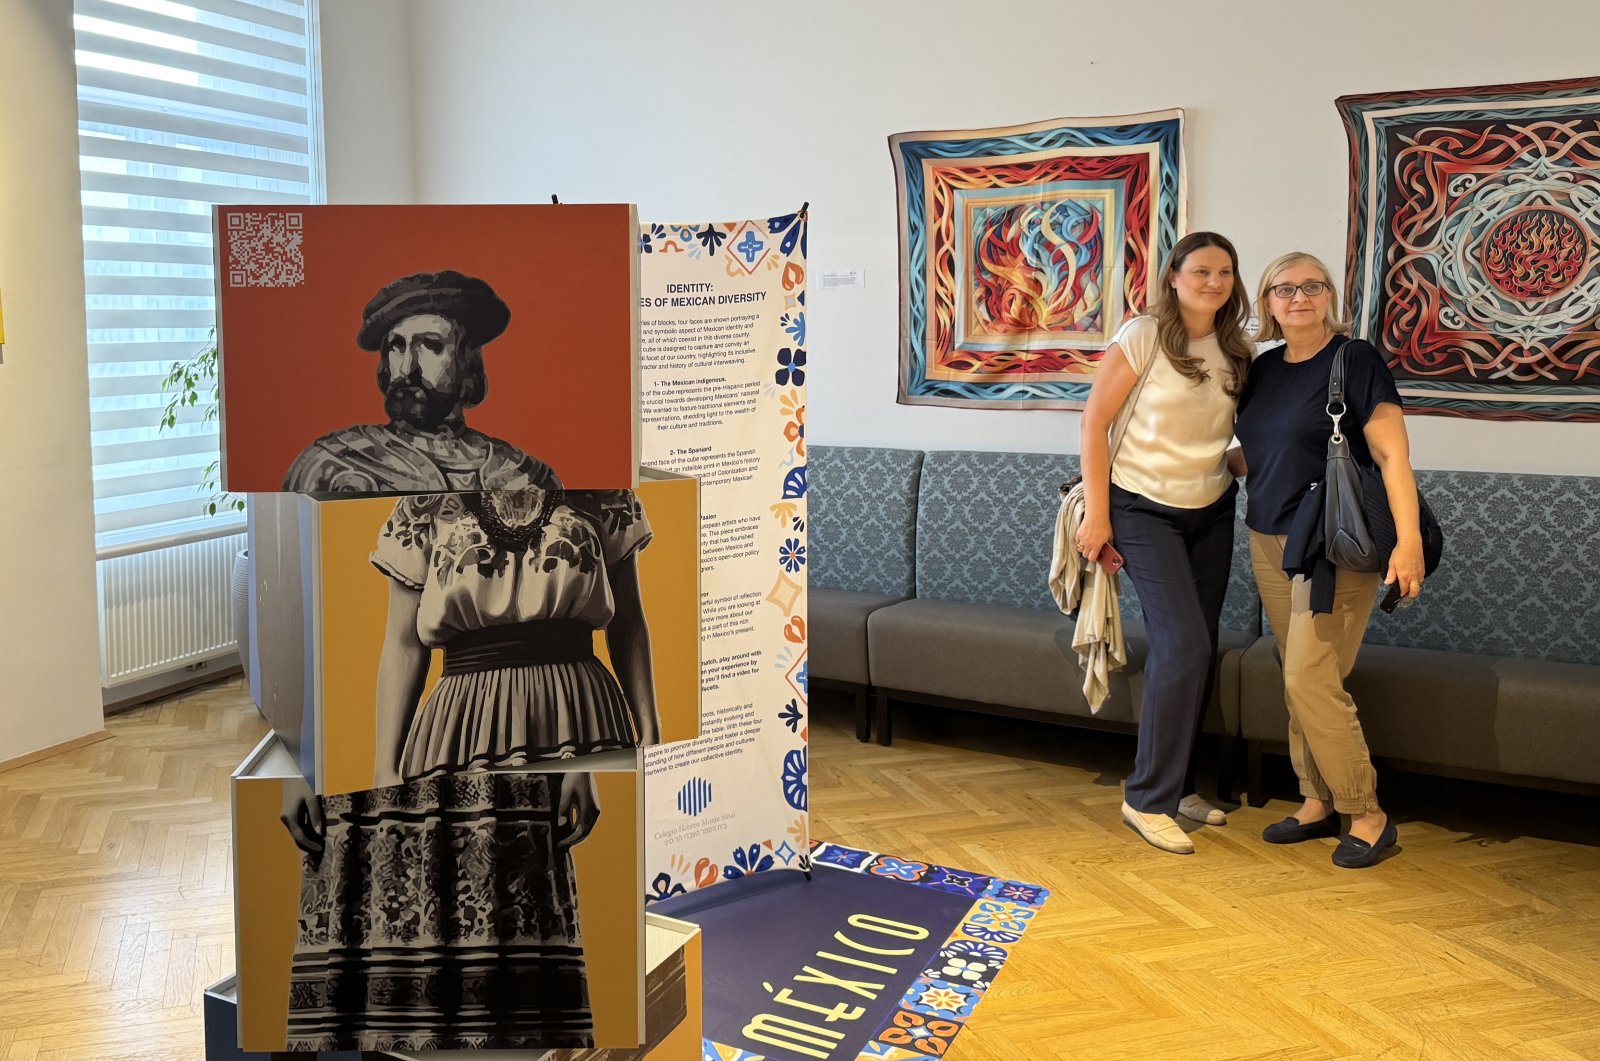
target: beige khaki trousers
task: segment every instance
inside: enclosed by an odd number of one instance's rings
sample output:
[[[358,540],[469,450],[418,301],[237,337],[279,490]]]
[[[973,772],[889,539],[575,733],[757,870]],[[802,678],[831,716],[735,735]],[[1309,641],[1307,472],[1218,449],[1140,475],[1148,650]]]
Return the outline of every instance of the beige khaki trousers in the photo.
[[[1375,775],[1354,702],[1342,684],[1353,668],[1381,581],[1381,575],[1337,570],[1333,612],[1314,615],[1310,613],[1310,582],[1302,576],[1291,581],[1282,569],[1285,536],[1251,532],[1250,536],[1253,571],[1283,665],[1286,703],[1289,716],[1288,746],[1303,796],[1332,802],[1339,813],[1358,815],[1378,808]]]

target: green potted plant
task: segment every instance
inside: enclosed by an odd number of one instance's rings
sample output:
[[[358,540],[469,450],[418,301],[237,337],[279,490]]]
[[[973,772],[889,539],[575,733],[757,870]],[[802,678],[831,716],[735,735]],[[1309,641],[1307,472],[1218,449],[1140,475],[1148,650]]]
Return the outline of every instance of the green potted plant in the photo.
[[[217,421],[219,413],[218,349],[213,328],[204,347],[187,360],[174,362],[161,385],[162,393],[170,395],[161,416],[160,431],[176,428],[180,412],[205,402],[202,412],[202,423]],[[207,465],[199,491],[207,496],[203,504],[205,514],[214,516],[220,512],[246,512],[245,498],[220,490],[220,460],[213,460]]]
[[[173,363],[161,386],[162,392],[169,397],[161,413],[159,431],[175,429],[183,410],[202,405],[202,423],[217,421],[220,401],[218,370],[219,352],[213,327],[205,345],[189,359]],[[230,597],[234,634],[239,647],[241,666],[248,678],[249,593],[250,575],[248,552],[247,548],[235,554],[230,577]],[[244,497],[220,489],[220,458],[208,463],[198,490],[203,495],[202,510],[208,517],[231,512],[244,513],[247,507]]]

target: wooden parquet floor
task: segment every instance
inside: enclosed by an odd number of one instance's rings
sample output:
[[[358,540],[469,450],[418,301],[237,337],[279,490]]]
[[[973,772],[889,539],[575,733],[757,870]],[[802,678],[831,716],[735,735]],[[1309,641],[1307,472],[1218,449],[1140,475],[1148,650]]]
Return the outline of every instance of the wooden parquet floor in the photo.
[[[1227,827],[1199,829],[1196,856],[1169,856],[1145,846],[1119,822],[1120,781],[1132,752],[1128,737],[899,708],[894,747],[858,744],[842,702],[816,703],[810,729],[814,836],[1045,884],[1055,893],[948,1056],[955,1061],[1074,1058],[1282,1058],[1600,1058],[1600,815],[1597,801],[1419,778],[1385,778],[1385,801],[1401,825],[1402,853],[1372,871],[1340,871],[1328,863],[1331,840],[1278,849],[1259,842],[1260,829],[1292,808],[1286,801],[1234,812]],[[202,1058],[201,991],[233,969],[228,775],[266,729],[236,680],[110,718],[113,739],[0,774],[0,1058],[22,1061],[185,1061]]]
[[[110,717],[111,739],[0,774],[0,1058],[12,1061],[195,1061],[203,1057],[202,992],[234,969],[229,776],[267,729],[238,679]]]
[[[1298,805],[1285,799],[1232,812],[1226,827],[1195,827],[1196,855],[1171,856],[1146,845],[1120,821],[1121,781],[1133,758],[1131,737],[897,706],[895,744],[887,749],[854,741],[843,711],[816,703],[812,717],[811,801],[813,836],[1045,885],[1054,893],[947,1056],[955,1061],[1143,1058],[1162,1059],[1600,1058],[1600,801],[1419,777],[1380,777],[1381,794],[1400,827],[1400,854],[1369,870],[1347,871],[1331,866],[1332,839],[1279,848],[1260,841],[1260,831]],[[1284,762],[1278,790],[1292,796],[1294,783]]]

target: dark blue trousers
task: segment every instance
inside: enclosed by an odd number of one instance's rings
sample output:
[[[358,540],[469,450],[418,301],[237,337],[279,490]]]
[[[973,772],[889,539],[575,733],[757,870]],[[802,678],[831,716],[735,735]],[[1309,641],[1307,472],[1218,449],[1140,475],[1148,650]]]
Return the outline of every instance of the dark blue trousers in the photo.
[[[1113,545],[1125,558],[1124,576],[1132,579],[1143,613],[1148,645],[1134,770],[1125,784],[1125,800],[1139,812],[1176,815],[1179,799],[1195,790],[1194,749],[1212,687],[1220,615],[1231,563],[1237,484],[1214,503],[1201,509],[1173,508],[1112,485],[1110,501]]]

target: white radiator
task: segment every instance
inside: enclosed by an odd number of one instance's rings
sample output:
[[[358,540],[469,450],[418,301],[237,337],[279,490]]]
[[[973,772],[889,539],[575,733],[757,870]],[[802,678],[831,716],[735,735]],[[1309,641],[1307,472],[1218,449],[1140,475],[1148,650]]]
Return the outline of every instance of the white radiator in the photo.
[[[234,556],[245,547],[246,536],[242,533],[97,561],[97,575],[101,620],[101,682],[107,689],[207,662],[236,651],[230,596],[230,575]]]

